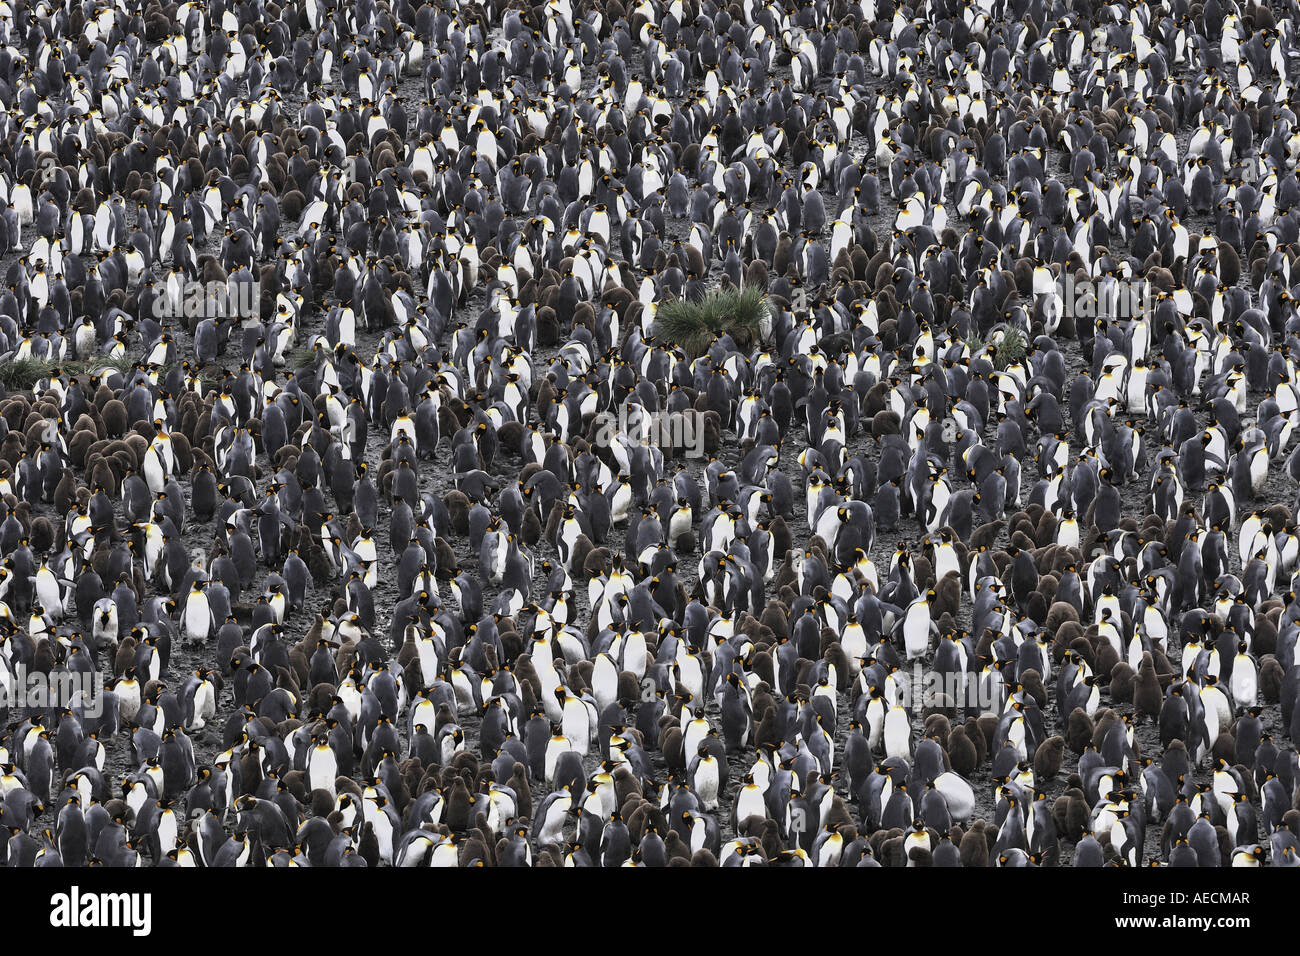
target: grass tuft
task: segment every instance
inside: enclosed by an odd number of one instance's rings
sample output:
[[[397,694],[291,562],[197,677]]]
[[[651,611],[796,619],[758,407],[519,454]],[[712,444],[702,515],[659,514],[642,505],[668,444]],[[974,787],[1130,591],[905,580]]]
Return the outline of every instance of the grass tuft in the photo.
[[[1006,328],[996,340],[993,359],[995,367],[1001,370],[1025,358],[1027,354],[1027,338],[1024,332],[1017,328]]]
[[[60,362],[31,358],[0,363],[0,385],[9,391],[32,391],[41,380],[59,371],[65,380],[92,375],[109,369],[124,373],[129,372],[137,360],[133,358],[112,358],[102,357],[93,360]]]
[[[662,303],[658,308],[654,323],[654,336],[675,345],[693,357],[703,355],[717,338],[729,333],[739,349],[752,348],[761,342],[770,311],[765,293],[760,287],[750,286],[740,290],[722,289],[709,292],[699,303],[676,299]]]

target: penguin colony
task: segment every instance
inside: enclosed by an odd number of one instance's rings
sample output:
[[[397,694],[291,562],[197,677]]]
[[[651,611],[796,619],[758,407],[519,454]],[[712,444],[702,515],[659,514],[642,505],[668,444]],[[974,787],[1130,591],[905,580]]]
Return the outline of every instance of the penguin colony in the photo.
[[[1295,4],[746,0],[275,3],[0,2],[1,347],[5,364],[36,363],[40,380],[0,398],[0,678],[104,679],[106,692],[41,707],[6,697],[0,753],[0,855],[11,866],[1143,866],[1298,865],[1296,595],[1300,323],[1291,275],[1298,239]],[[765,289],[770,320],[757,344],[722,335],[699,357],[656,335],[657,308],[722,287]],[[638,422],[684,410],[701,415],[704,458],[642,442]],[[624,423],[611,442],[593,440],[598,417]],[[1129,288],[1145,290],[1141,311],[1113,308]]]

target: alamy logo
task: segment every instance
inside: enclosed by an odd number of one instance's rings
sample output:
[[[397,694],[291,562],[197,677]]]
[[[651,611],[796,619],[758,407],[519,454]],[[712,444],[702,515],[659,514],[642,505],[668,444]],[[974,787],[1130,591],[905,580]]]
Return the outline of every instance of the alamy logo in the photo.
[[[58,161],[53,155],[45,154],[40,159],[38,163],[40,178],[40,182],[42,186],[52,183],[57,179],[59,168]]]
[[[153,301],[152,308],[155,318],[161,320],[184,318],[211,318],[254,319],[261,315],[261,291],[259,282],[221,282],[216,280],[205,283],[191,281],[174,288],[164,287]]]
[[[690,458],[702,457],[704,453],[704,414],[693,409],[677,412],[649,411],[636,404],[626,402],[619,406],[617,413],[606,411],[596,414],[594,445],[608,449],[620,435],[631,443],[656,447],[660,450]]]
[[[1152,285],[1144,279],[1117,279],[1110,277],[1094,280],[1080,280],[1068,274],[1057,283],[1056,291],[1060,298],[1062,313],[1076,319],[1110,318],[1120,320],[1144,318],[1152,313],[1154,304]]]
[[[957,707],[977,710],[984,713],[996,713],[1003,701],[996,683],[980,679],[980,674],[969,672],[940,672],[926,669],[917,661],[912,667],[910,675],[900,670],[896,676],[899,704],[917,715],[937,707]]]
[[[65,671],[50,673],[31,671],[21,661],[11,669],[0,664],[0,710],[7,708],[28,708],[41,710],[62,709],[78,706],[84,715],[93,718],[102,717],[104,705],[104,678],[100,672],[80,673]]]
[[[134,936],[141,937],[151,935],[151,894],[139,892],[132,893],[82,892],[74,884],[68,893],[56,893],[50,897],[50,926],[57,928],[130,928]]]

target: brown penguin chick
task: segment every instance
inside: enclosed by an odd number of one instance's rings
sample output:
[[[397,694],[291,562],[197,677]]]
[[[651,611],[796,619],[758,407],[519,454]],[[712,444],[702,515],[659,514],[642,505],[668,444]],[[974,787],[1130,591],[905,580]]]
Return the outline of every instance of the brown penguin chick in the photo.
[[[639,681],[633,672],[624,670],[619,673],[617,683],[616,698],[620,704],[630,710],[641,697],[642,689]]]
[[[758,833],[753,835],[757,836],[764,855],[770,860],[775,860],[783,853],[785,849],[778,824],[769,817],[762,820]],[[757,814],[750,818],[750,820],[757,820]]]
[[[561,339],[561,327],[555,310],[550,305],[544,305],[537,308],[536,315],[537,345],[543,345],[554,346],[559,344]]]
[[[1068,834],[1070,839],[1077,841],[1090,828],[1091,816],[1085,795],[1080,788],[1071,788],[1064,794],[1070,798],[1066,806],[1065,829],[1061,835],[1064,836]]]
[[[518,818],[531,818],[532,804],[532,796],[527,775],[527,768],[521,762],[516,762],[513,766],[510,778],[507,784],[516,793],[516,810]]]
[[[932,714],[926,717],[924,724],[924,736],[933,737],[946,751],[952,733],[952,729],[948,716],[941,714]]]
[[[458,865],[462,867],[483,867],[495,865],[494,856],[489,850],[480,830],[476,829],[458,846]],[[479,813],[479,818],[484,819],[483,814]]]
[[[772,539],[772,549],[771,553],[773,557],[778,555],[785,556],[793,546],[793,535],[783,517],[777,514],[768,524],[767,529]]]
[[[311,548],[306,555],[306,563],[314,581],[329,581],[336,573],[332,568],[326,555],[322,548]]]
[[[783,729],[783,720],[778,714],[779,708],[773,706],[758,721],[754,738],[754,746],[759,748],[766,746],[776,749],[784,740]]]
[[[436,577],[445,580],[449,580],[455,577],[459,572],[459,565],[454,550],[449,542],[445,538],[439,537],[434,541],[436,560]]]
[[[574,543],[571,555],[571,566],[575,568],[579,568],[583,566],[588,556],[594,548],[594,546],[590,539],[584,534],[580,533]]]
[[[1290,525],[1293,519],[1290,509],[1287,505],[1278,503],[1270,506],[1264,510],[1266,523],[1271,523],[1274,529],[1280,530]]]
[[[1065,739],[1071,751],[1077,755],[1082,754],[1092,742],[1094,731],[1094,723],[1083,708],[1077,706],[1068,717]]]
[[[113,674],[115,678],[120,677],[131,667],[134,660],[137,644],[136,637],[128,635],[119,642],[114,655]]]
[[[965,726],[959,725],[951,729],[948,738],[947,752],[952,770],[964,777],[969,777],[974,771],[978,765],[979,755],[976,747],[969,737]]]
[[[639,843],[643,836],[652,830],[659,832],[657,823],[652,811],[656,808],[637,794],[629,793],[624,800],[617,800],[619,792],[616,784],[616,802],[620,808],[619,812],[624,819],[628,828],[629,835],[634,843]]]
[[[1044,627],[1045,632],[1052,636],[1052,651],[1054,660],[1059,661],[1075,639],[1082,637],[1084,630],[1078,621],[1078,612],[1071,604],[1057,601],[1049,608]]]
[[[917,868],[927,868],[934,867],[933,856],[931,852],[927,847],[919,846],[913,846],[908,852],[908,859],[905,865]]]
[[[1151,652],[1144,652],[1134,682],[1132,701],[1137,715],[1157,718],[1163,703],[1163,697]]]
[[[886,408],[891,392],[890,381],[878,381],[865,393],[862,412],[864,417],[873,416]]]
[[[1225,729],[1219,733],[1213,744],[1211,751],[1212,762],[1221,758],[1230,766],[1235,763],[1235,737]]]
[[[526,684],[537,699],[541,700],[542,688],[540,677],[531,660],[531,655],[523,652],[516,657],[512,670],[516,679],[521,685]]]
[[[1075,842],[1082,836],[1082,832],[1070,829],[1070,806],[1076,792],[1075,788],[1067,787],[1065,792],[1052,801],[1052,822],[1056,824],[1057,833],[1061,838]]]
[[[946,613],[955,618],[959,614],[962,593],[961,580],[961,573],[955,570],[947,572],[941,580],[937,582],[934,588],[934,597],[931,603],[931,616],[935,619]]]
[[[671,724],[662,733],[659,740],[659,748],[665,761],[666,766],[671,770],[677,770],[684,771],[687,767],[683,747],[683,734],[681,728],[678,724]]]
[[[992,548],[1005,525],[1003,519],[999,519],[979,525],[972,533],[969,545],[970,551],[976,552]]]
[[[51,642],[46,638],[42,636],[38,640],[35,646],[30,666],[31,671],[47,676],[55,665],[55,659]]]
[[[1269,703],[1279,702],[1282,685],[1285,678],[1285,670],[1273,655],[1264,658],[1260,664],[1258,681],[1259,691],[1263,700]]]
[[[1094,728],[1091,743],[1094,748],[1100,751],[1105,737],[1110,731],[1113,724],[1121,720],[1120,715],[1113,709],[1106,707],[1101,707],[1094,716]]]
[[[701,442],[701,446],[705,454],[715,455],[722,449],[722,425],[719,413],[715,410],[710,409],[704,411],[697,421],[693,423],[696,428],[700,429],[699,434],[695,435],[687,432],[684,437]],[[695,449],[688,444],[681,449],[682,453],[693,453]]]
[[[563,857],[559,847],[548,844],[539,848],[534,857],[534,867],[539,868],[563,868]]]
[[[449,789],[444,793],[445,806],[444,819],[453,831],[466,829],[470,823],[471,797],[468,787],[463,777],[456,775],[451,778]]]
[[[1135,679],[1136,675],[1131,666],[1125,661],[1120,661],[1115,663],[1110,672],[1110,679],[1109,690],[1112,700],[1116,703],[1129,703],[1133,701]]]
[[[881,861],[883,865],[887,865],[883,856],[884,850],[884,846],[888,840],[901,834],[901,830],[896,828],[891,830],[880,829],[871,834],[868,838],[868,842],[872,855]]]
[[[75,466],[84,467],[87,461],[89,448],[100,439],[93,430],[77,430],[68,442],[68,458]]]
[[[518,449],[522,447],[525,434],[524,426],[516,421],[510,421],[503,424],[497,431],[497,435],[500,447],[506,449]]]
[[[579,695],[584,691],[591,690],[591,676],[595,666],[592,661],[584,659],[575,663],[569,670],[568,677],[570,688],[575,695]]]
[[[718,861],[711,851],[703,848],[695,852],[691,858],[691,866],[699,868],[717,868]]]
[[[314,686],[309,694],[307,702],[307,713],[326,713],[330,708],[337,693],[336,686],[327,682],[323,682]]]
[[[1033,764],[1034,776],[1036,782],[1041,785],[1055,778],[1058,774],[1063,762],[1065,743],[1064,738],[1059,735],[1052,735],[1036,748]]]
[[[984,868],[988,866],[989,844],[988,839],[985,833],[985,823],[982,819],[977,821],[963,836],[959,848],[959,857],[964,868]]]
[[[850,665],[847,655],[838,641],[830,641],[823,650],[822,659],[834,667],[836,675],[836,691],[842,693],[848,690],[850,679]]]
[[[194,454],[189,439],[183,432],[178,430],[169,433],[176,462],[176,473],[183,476],[189,474],[194,464]]]
[[[1032,668],[1027,668],[1021,675],[1019,683],[1022,687],[1034,700],[1040,709],[1045,709],[1047,705],[1047,692],[1043,685],[1039,672]]]
[[[878,411],[871,419],[871,433],[874,439],[878,442],[886,436],[899,434],[901,430],[901,421],[899,415],[891,409]]]
[[[680,837],[676,829],[669,829],[663,836],[665,847],[669,862],[669,866],[690,866],[691,853],[689,848]]]
[[[1300,833],[1300,810],[1293,808],[1284,813],[1279,824],[1295,834]]]
[[[1271,611],[1269,614],[1255,614],[1254,627],[1251,644],[1253,652],[1262,660],[1265,655],[1274,655],[1277,645],[1278,632],[1274,615]]]
[[[774,576],[774,584],[779,594],[786,590],[792,590],[791,587],[797,580],[794,562],[795,556],[793,552],[787,551],[784,559]],[[679,553],[682,548],[678,547]]]
[[[1069,787],[1066,791],[1057,796],[1051,803],[1051,815],[1059,836],[1067,839],[1071,839],[1067,834],[1068,807],[1070,799]]]
[[[40,554],[48,552],[55,542],[55,531],[49,519],[41,514],[32,519],[28,536],[28,544],[33,553]]]
[[[1108,640],[1100,640],[1096,645],[1094,671],[1097,675],[1109,674],[1120,660],[1119,654]]]
[[[530,508],[525,511],[521,526],[521,537],[528,546],[536,545],[542,538],[543,530],[540,519],[534,510]]]
[[[467,535],[469,531],[468,519],[471,506],[468,497],[458,490],[453,489],[444,494],[444,504],[448,511],[452,529],[457,535]]]
[[[1038,547],[1045,547],[1055,540],[1058,521],[1056,516],[1053,512],[1045,511],[1036,523],[1032,536]]]
[[[251,782],[256,786],[263,778],[262,749],[255,739],[247,739],[245,750],[239,760],[239,768],[244,781]]]
[[[297,221],[300,217],[306,201],[304,196],[298,189],[289,189],[280,199],[280,208],[282,217],[287,221]]]
[[[118,486],[118,480],[112,468],[102,455],[92,453],[88,457],[87,465],[88,485],[93,490],[103,490],[111,496],[116,494]]]
[[[1047,616],[1048,610],[1048,602],[1041,590],[1035,590],[1026,597],[1023,613],[1027,619],[1034,621],[1044,620]],[[1044,587],[1040,578],[1039,588]]]
[[[300,685],[306,685],[310,678],[310,657],[317,650],[315,646],[305,647],[299,642],[288,649],[288,659],[290,667],[296,679]],[[408,658],[413,658],[415,654],[415,649],[413,645]],[[317,644],[325,643],[318,638]]]
[[[1066,647],[1086,663],[1092,671],[1096,674],[1094,646],[1079,630],[1078,636],[1070,641]],[[1076,627],[1068,622],[1062,626],[1062,631]]]
[[[760,625],[770,631],[775,638],[788,638],[789,634],[789,608],[777,600],[771,600],[765,607],[760,617]]]
[[[889,831],[887,837],[882,843],[880,848],[879,857],[883,865],[892,868],[900,868],[908,866],[908,859],[905,852],[905,836],[903,831],[896,828]]]
[[[930,560],[922,555],[915,555],[912,560],[914,579],[920,587],[932,587],[934,579],[933,565]],[[826,560],[825,549],[823,545],[823,560],[828,566],[832,563]]]
[[[833,827],[842,832],[854,825],[853,817],[846,803],[839,795],[834,795],[830,807],[821,821],[822,827]]]
[[[56,487],[52,500],[55,510],[60,514],[66,514],[75,500],[77,484],[72,468],[64,468],[62,475]]]
[[[308,802],[310,809],[311,817],[327,817],[334,811],[335,800],[326,789],[321,788],[312,791],[308,796]]]
[[[344,541],[354,541],[363,534],[366,530],[362,525],[357,514],[354,512],[349,514],[346,520],[344,530]]]
[[[771,690],[772,683],[766,678],[762,678],[759,684],[754,688],[751,698],[753,715],[756,721],[760,721],[778,707]],[[763,651],[761,656],[766,656],[770,670],[771,656]],[[760,655],[755,655],[756,666]],[[762,745],[754,743],[755,748]]]
[[[608,574],[611,566],[611,555],[608,549],[603,547],[596,547],[586,557],[582,567],[584,575],[588,578],[597,577]]]
[[[25,438],[21,432],[11,431],[4,438],[0,445],[0,459],[7,463],[11,469],[16,468],[19,461],[25,456]]]
[[[743,279],[745,287],[754,286],[766,290],[769,279],[769,270],[767,264],[760,259],[754,258],[745,269]]]
[[[102,409],[100,415],[104,434],[109,437],[119,438],[126,434],[128,427],[126,406],[119,400],[115,398],[106,403]]]
[[[1021,527],[1013,529],[1011,535],[1010,546],[1018,551],[1027,551],[1031,553],[1036,550],[1037,545],[1032,536],[1033,529],[1027,520],[1022,520]]]
[[[982,765],[988,755],[989,745],[975,717],[969,717],[964,726],[965,733],[967,738],[976,749],[976,767]]]
[[[584,327],[595,332],[596,313],[590,302],[580,300],[575,304],[572,315],[573,328]]]
[[[498,636],[503,652],[502,656],[506,660],[516,659],[523,649],[523,642],[517,631],[512,628],[501,630]]]

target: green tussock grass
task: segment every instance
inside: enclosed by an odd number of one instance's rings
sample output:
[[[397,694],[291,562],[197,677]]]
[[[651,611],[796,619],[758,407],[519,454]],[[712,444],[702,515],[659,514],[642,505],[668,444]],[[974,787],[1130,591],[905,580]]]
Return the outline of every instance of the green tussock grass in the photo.
[[[1019,329],[1009,328],[1004,330],[994,345],[993,360],[995,367],[1000,370],[1026,358],[1027,354],[1028,341],[1024,332]]]
[[[716,338],[728,333],[740,349],[756,346],[761,340],[763,326],[770,314],[765,292],[758,287],[750,286],[740,290],[724,289],[711,292],[697,303],[677,299],[662,303],[658,308],[654,324],[654,337],[679,346],[690,356],[697,357],[705,353]]]
[[[1015,362],[1026,359],[1028,352],[1028,340],[1023,330],[1012,328],[996,328],[986,337],[973,333],[967,338],[966,343],[971,360],[981,356],[988,359],[997,370],[1002,370]]]
[[[124,373],[129,372],[136,362],[135,358],[114,359],[105,357],[95,359],[61,362],[38,359],[25,359],[14,361],[0,362],[0,385],[10,391],[32,391],[40,381],[58,370],[65,380],[77,377],[86,378],[104,369],[111,369]]]

